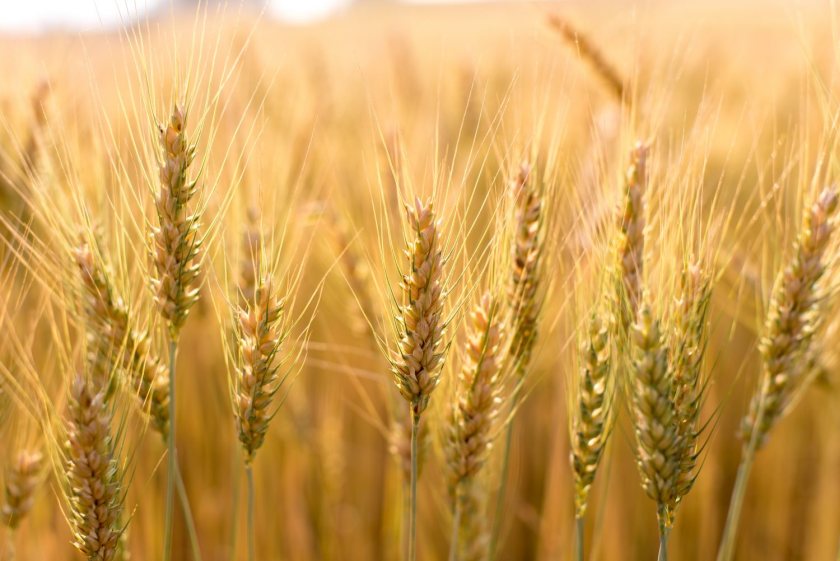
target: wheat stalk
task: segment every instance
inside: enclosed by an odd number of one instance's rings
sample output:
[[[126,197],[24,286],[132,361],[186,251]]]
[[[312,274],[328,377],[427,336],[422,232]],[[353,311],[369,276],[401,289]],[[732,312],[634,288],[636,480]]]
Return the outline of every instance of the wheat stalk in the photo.
[[[273,413],[272,400],[282,381],[278,376],[280,352],[284,336],[281,326],[285,302],[277,296],[271,277],[267,275],[258,280],[253,300],[235,311],[237,322],[237,358],[234,395],[233,400],[239,438],[244,450],[246,464],[250,465],[263,442]]]
[[[151,286],[158,311],[166,323],[169,339],[169,391],[168,466],[166,506],[164,521],[164,561],[169,561],[171,553],[174,493],[177,484],[181,502],[192,533],[191,515],[177,460],[175,421],[176,390],[175,367],[178,337],[191,307],[198,300],[199,288],[195,285],[200,272],[199,251],[201,243],[198,232],[198,214],[188,214],[187,205],[196,193],[196,181],[188,178],[188,169],[194,158],[195,147],[189,144],[185,135],[186,114],[181,107],[175,105],[168,123],[159,127],[159,139],[161,147],[159,170],[160,187],[155,202],[159,225],[152,228],[151,237],[153,271],[151,277]],[[194,555],[199,556],[196,545],[192,544]]]
[[[406,205],[406,218],[411,237],[406,250],[409,266],[402,279],[401,285],[403,301],[396,315],[399,328],[399,341],[391,359],[391,371],[400,394],[408,402],[411,420],[411,470],[409,500],[409,561],[416,559],[416,492],[418,455],[417,451],[418,431],[421,415],[428,405],[431,394],[438,385],[440,377],[439,370],[444,358],[445,348],[443,341],[445,322],[443,315],[444,282],[443,273],[444,260],[440,246],[441,229],[431,201],[424,203],[417,197],[412,205]]]
[[[542,288],[543,270],[545,200],[542,190],[535,184],[531,166],[527,161],[521,163],[517,172],[509,184],[508,193],[512,201],[510,264],[510,274],[507,285],[509,323],[511,335],[509,353],[516,377],[516,385],[511,405],[515,414],[525,376],[537,338],[538,322],[542,304],[540,292]],[[488,559],[493,561],[496,555],[507,486],[513,431],[512,419],[506,427],[500,482],[490,539]]]
[[[748,479],[756,453],[766,441],[772,427],[787,412],[794,396],[810,381],[812,369],[809,358],[814,335],[823,323],[818,304],[827,296],[826,289],[821,282],[829,258],[826,254],[836,226],[833,216],[838,207],[838,195],[835,187],[827,187],[821,191],[811,205],[804,211],[801,228],[798,234],[792,259],[777,277],[759,346],[763,361],[763,375],[759,386],[751,401],[749,411],[742,424],[743,449],[717,559],[721,561],[731,561],[735,552],[735,540]]]

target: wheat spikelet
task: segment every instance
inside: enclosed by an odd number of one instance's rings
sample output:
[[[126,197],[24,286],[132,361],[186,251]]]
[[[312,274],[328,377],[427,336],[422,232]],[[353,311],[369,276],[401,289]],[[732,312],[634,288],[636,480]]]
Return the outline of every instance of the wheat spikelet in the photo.
[[[637,445],[636,450],[637,462],[645,493],[658,504],[659,523],[669,528],[673,521],[673,511],[678,500],[677,485],[681,467],[682,440],[680,435],[678,414],[673,402],[674,386],[669,363],[669,351],[658,320],[654,319],[649,305],[644,304],[640,309],[638,318],[632,329],[631,344],[631,368],[633,377],[630,383],[631,397],[631,412],[635,430]]]
[[[835,229],[832,217],[838,207],[837,189],[831,187],[823,190],[810,207],[805,210],[802,225],[796,243],[792,260],[777,278],[759,347],[763,359],[764,369],[762,380],[751,402],[749,412],[742,425],[742,437],[747,448],[754,439],[756,448],[763,445],[771,428],[786,411],[792,398],[808,377],[807,356],[814,335],[821,323],[818,305],[826,292],[820,281],[825,272],[826,260],[825,254]]]
[[[43,456],[38,450],[21,450],[7,469],[4,487],[5,491],[5,500],[0,511],[4,524],[11,529],[16,529],[22,520],[31,509],[34,503],[37,489],[41,482],[43,469]]]
[[[508,287],[508,297],[511,314],[510,324],[511,334],[511,344],[510,353],[518,375],[522,377],[528,365],[537,335],[537,323],[540,307],[538,293],[540,286],[540,269],[544,238],[541,234],[544,201],[542,195],[532,184],[530,164],[523,162],[517,175],[510,185],[510,193],[514,200],[514,223],[515,233],[512,241],[511,256],[512,269]]]
[[[458,548],[461,553],[460,559],[480,559],[483,552],[490,543],[483,512],[475,509],[478,490],[474,489],[477,477],[488,456],[494,433],[494,423],[500,410],[501,401],[500,397],[501,387],[500,371],[505,356],[504,325],[499,319],[498,305],[489,292],[484,294],[470,316],[463,365],[460,372],[455,404],[452,409],[446,447],[446,455],[449,474],[449,488],[454,501],[459,525],[458,536]]]
[[[571,420],[571,452],[570,457],[574,479],[575,497],[575,517],[581,520],[586,512],[589,494],[610,431],[612,419],[612,399],[610,393],[610,381],[611,361],[608,330],[602,318],[595,311],[590,318],[587,332],[580,349],[581,362],[578,379],[577,400]]]
[[[176,340],[191,307],[198,299],[199,289],[194,285],[200,271],[199,260],[200,239],[198,235],[198,215],[187,213],[187,205],[196,192],[196,181],[188,179],[188,169],[194,157],[194,146],[188,144],[185,135],[185,112],[179,107],[175,107],[167,124],[160,127],[160,142],[162,149],[162,159],[160,163],[160,176],[161,186],[155,202],[159,225],[153,228],[151,233],[153,272],[151,284],[155,302],[162,316],[167,321],[171,340]]]
[[[114,442],[111,435],[111,413],[107,404],[105,391],[95,389],[92,383],[81,376],[77,376],[71,385],[68,406],[65,477],[66,481],[64,489],[69,506],[69,518],[72,528],[75,546],[91,561],[109,561],[115,558],[118,549],[122,528],[120,522],[123,508],[122,475],[116,456]]]
[[[413,237],[409,242],[406,252],[409,262],[409,269],[403,277],[401,284],[404,299],[397,318],[400,325],[400,338],[397,349],[391,361],[395,382],[403,398],[410,403],[413,415],[417,418],[426,409],[431,394],[439,382],[439,368],[443,359],[443,349],[444,319],[442,315],[442,300],[444,296],[443,279],[442,275],[444,262],[440,246],[440,227],[431,202],[422,203],[418,197],[412,205],[407,205],[407,221]]]
[[[107,386],[115,361],[127,373],[129,382],[140,400],[141,407],[149,400],[149,416],[153,427],[166,440],[168,425],[168,403],[169,399],[168,372],[165,365],[152,353],[148,334],[143,331],[132,329],[128,307],[118,294],[110,278],[108,267],[97,259],[88,243],[83,241],[73,249],[74,258],[80,273],[83,289],[83,303],[87,323],[88,353],[88,364],[95,382],[100,387]]]
[[[271,402],[282,380],[277,378],[280,365],[279,354],[284,335],[281,330],[284,303],[275,293],[271,277],[266,275],[258,283],[253,301],[237,310],[237,359],[234,396],[234,409],[240,441],[246,454],[246,463],[250,464],[264,440],[272,414]]]
[[[632,324],[641,302],[643,275],[645,215],[644,197],[647,186],[647,161],[648,147],[644,144],[638,143],[630,154],[631,162],[627,169],[625,176],[624,201],[619,218],[619,230],[617,242],[617,258],[619,291],[618,306],[620,313],[622,333],[626,333]]]

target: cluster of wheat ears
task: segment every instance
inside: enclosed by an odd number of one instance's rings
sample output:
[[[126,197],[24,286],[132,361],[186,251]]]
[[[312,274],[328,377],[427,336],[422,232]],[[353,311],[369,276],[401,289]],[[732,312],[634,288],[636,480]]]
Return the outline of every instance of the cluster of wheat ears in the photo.
[[[668,539],[683,502],[701,473],[716,417],[707,401],[716,366],[707,358],[713,294],[732,258],[722,242],[737,227],[734,210],[703,209],[701,199],[668,189],[679,170],[667,172],[665,146],[629,125],[620,174],[599,176],[600,187],[616,205],[601,215],[581,211],[568,231],[557,202],[566,192],[551,155],[533,148],[511,149],[507,167],[492,171],[502,188],[484,193],[470,191],[471,203],[459,206],[452,177],[436,169],[429,188],[415,188],[402,171],[402,148],[389,149],[389,175],[378,179],[372,251],[358,251],[355,232],[337,212],[317,209],[317,227],[331,234],[336,248],[327,273],[341,275],[353,294],[348,309],[358,346],[379,350],[380,377],[391,377],[389,448],[399,467],[404,487],[401,554],[415,561],[423,527],[418,528],[418,482],[432,452],[450,517],[449,561],[499,560],[515,422],[528,399],[535,353],[553,355],[564,372],[574,519],[574,560],[586,559],[585,520],[598,506],[589,499],[611,442],[625,419],[641,485],[658,520],[659,560],[668,559]],[[219,205],[210,202],[219,182],[244,183],[247,171],[205,181],[213,162],[196,141],[201,134],[215,135],[212,98],[204,108],[189,92],[180,92],[166,115],[147,115],[155,124],[133,138],[153,140],[111,166],[111,172],[144,178],[148,192],[133,188],[97,206],[81,188],[60,194],[46,187],[68,168],[69,151],[25,149],[21,155],[24,182],[3,178],[24,204],[3,217],[4,279],[20,289],[4,293],[2,389],[3,409],[30,420],[16,452],[7,458],[0,520],[9,529],[7,555],[14,556],[15,530],[23,523],[45,481],[53,481],[75,547],[89,560],[125,560],[136,511],[161,507],[162,549],[147,558],[171,559],[174,528],[184,528],[195,561],[203,554],[182,471],[189,458],[179,458],[176,404],[194,398],[176,393],[181,335],[197,306],[215,309],[225,358],[232,431],[239,443],[237,460],[247,476],[247,559],[263,559],[254,537],[257,528],[274,522],[255,517],[255,503],[272,499],[258,490],[252,470],[311,347],[310,328],[317,314],[345,315],[320,305],[325,279],[308,277],[293,257],[299,213],[282,229],[271,228],[257,197],[244,195],[241,209],[231,203],[238,194],[224,194]],[[811,188],[805,190],[797,233],[766,302],[758,349],[762,373],[741,425],[742,453],[717,560],[733,560],[741,512],[753,462],[773,430],[819,373],[820,341],[836,291],[832,285],[840,249],[835,233],[838,192],[821,167]],[[132,504],[128,489],[137,483],[131,438],[137,426],[157,434],[165,447],[166,494],[162,503]],[[627,111],[630,93],[596,48],[560,18],[550,22],[589,61]],[[549,348],[542,334],[559,297],[574,308],[569,346]],[[479,228],[468,215],[477,198],[479,207],[493,209],[483,242],[474,253],[465,243]],[[109,208],[140,235],[129,241],[101,230]],[[560,283],[557,254],[577,250],[572,283]],[[52,341],[49,352],[35,358],[31,347],[36,335]],[[20,322],[23,307],[49,318],[47,322]],[[242,209],[234,227],[212,215]],[[139,271],[145,286],[137,292],[127,280]],[[217,244],[225,228],[237,242]],[[155,209],[145,216],[131,213],[131,207]]]

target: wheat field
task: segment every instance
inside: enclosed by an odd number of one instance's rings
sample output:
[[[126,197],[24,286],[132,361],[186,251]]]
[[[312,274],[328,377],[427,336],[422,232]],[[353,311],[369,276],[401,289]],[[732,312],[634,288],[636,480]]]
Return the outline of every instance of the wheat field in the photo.
[[[0,310],[0,430],[2,437],[2,559],[325,560],[825,560],[840,559],[840,235],[835,235],[840,175],[840,12],[832,0],[598,2],[360,3],[319,22],[295,27],[234,4],[163,11],[111,31],[0,36]]]

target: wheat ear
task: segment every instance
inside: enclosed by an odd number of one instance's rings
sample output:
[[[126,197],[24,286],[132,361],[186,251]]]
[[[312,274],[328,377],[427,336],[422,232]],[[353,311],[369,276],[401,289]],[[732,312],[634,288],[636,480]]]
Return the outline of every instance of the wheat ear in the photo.
[[[34,450],[20,450],[7,470],[4,487],[5,491],[5,499],[0,513],[4,524],[12,530],[16,529],[22,520],[28,513],[34,504],[36,492],[41,482],[43,476],[44,458],[40,451]]]
[[[617,264],[618,299],[617,306],[619,312],[620,326],[622,337],[627,336],[640,306],[643,286],[645,213],[644,198],[647,187],[647,168],[648,146],[638,142],[630,154],[630,163],[625,174],[623,202],[618,222],[619,230],[617,238],[616,256]]]
[[[123,509],[122,472],[116,456],[115,446],[111,433],[111,413],[104,390],[97,390],[91,382],[82,376],[77,376],[71,385],[68,406],[65,477],[66,481],[65,491],[69,505],[69,519],[73,529],[74,545],[91,561],[110,561],[115,558],[123,529],[120,523]]]
[[[489,541],[484,506],[485,494],[478,484],[478,475],[488,456],[494,434],[494,425],[500,411],[501,367],[505,356],[504,325],[500,320],[499,304],[486,292],[470,316],[463,365],[460,372],[455,404],[452,409],[446,448],[450,493],[452,497],[454,517],[452,550],[460,561],[477,561],[485,558]]]
[[[545,199],[542,191],[535,185],[531,164],[522,161],[515,176],[509,183],[508,193],[512,199],[513,214],[511,224],[513,231],[510,250],[511,268],[507,286],[510,333],[510,346],[509,353],[516,377],[516,385],[511,403],[515,413],[525,376],[537,338],[538,321],[541,308],[542,262],[545,239],[544,231]],[[490,537],[488,560],[493,561],[496,557],[498,538],[501,528],[507,484],[513,432],[513,420],[506,427],[499,486]]]
[[[580,348],[580,365],[577,380],[577,401],[572,415],[571,430],[571,448],[570,459],[574,478],[575,500],[575,516],[577,520],[582,520],[586,512],[590,490],[605,447],[612,423],[613,402],[610,392],[611,386],[609,378],[611,370],[611,358],[609,344],[609,334],[606,324],[597,312],[593,312],[589,319],[587,329]]]
[[[166,440],[167,436],[169,396],[168,373],[165,365],[151,350],[147,332],[131,328],[129,309],[113,285],[107,265],[96,258],[89,243],[83,241],[73,249],[73,255],[81,277],[83,292],[83,304],[87,325],[88,351],[88,363],[94,372],[93,376],[103,382],[112,372],[115,360],[128,375],[128,381],[139,399],[141,408],[146,412],[145,405],[148,399],[148,412],[153,428]]]

